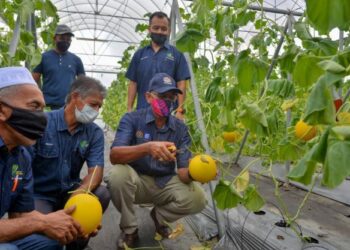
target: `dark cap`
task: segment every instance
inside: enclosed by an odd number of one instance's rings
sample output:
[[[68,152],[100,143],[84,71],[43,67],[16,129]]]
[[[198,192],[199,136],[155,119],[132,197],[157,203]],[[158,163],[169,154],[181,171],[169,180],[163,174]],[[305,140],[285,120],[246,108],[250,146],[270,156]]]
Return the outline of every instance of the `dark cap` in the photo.
[[[55,35],[70,34],[72,36],[74,36],[74,34],[73,34],[71,29],[66,25],[64,24],[59,24],[61,25],[57,25],[55,32]]]
[[[161,94],[162,94],[169,91],[173,91],[177,93],[182,94],[182,91],[176,87],[176,83],[174,79],[172,77],[165,73],[156,73],[150,81],[149,86],[149,92],[153,91],[158,93]]]

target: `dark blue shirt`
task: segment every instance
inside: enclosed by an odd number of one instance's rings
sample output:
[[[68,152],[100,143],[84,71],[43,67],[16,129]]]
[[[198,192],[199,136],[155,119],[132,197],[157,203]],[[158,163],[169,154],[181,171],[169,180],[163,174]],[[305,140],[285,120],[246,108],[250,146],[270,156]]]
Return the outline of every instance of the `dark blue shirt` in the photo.
[[[126,76],[128,79],[137,83],[137,109],[148,107],[149,105],[145,99],[144,92],[145,94],[148,90],[149,83],[152,77],[157,73],[166,73],[172,77],[177,82],[184,80],[190,79],[190,74],[187,63],[183,54],[180,52],[173,46],[167,44],[155,53],[151,45],[149,45],[136,51],[132,59],[128,69],[126,73]]]
[[[9,152],[2,139],[0,137],[0,218],[7,212],[29,212],[34,210],[33,191],[33,179],[31,167],[31,157],[27,150],[23,147],[18,147]]]
[[[56,199],[62,193],[72,189],[75,185],[81,181],[79,175],[85,160],[88,167],[104,166],[104,137],[102,129],[94,123],[84,124],[79,125],[72,134],[68,130],[67,124],[64,119],[64,108],[48,113],[48,122],[44,136],[33,146],[33,164],[32,164],[34,179],[34,192],[36,197]]]
[[[170,116],[165,126],[160,129],[155,126],[155,118],[151,108],[140,109],[134,112],[126,113],[122,118],[118,127],[112,147],[119,146],[129,146],[142,144],[151,141],[165,141],[174,142],[178,151],[177,156],[176,154],[178,168],[187,168],[188,166],[191,153],[189,149],[191,142],[187,126],[180,120],[172,116]],[[148,155],[128,164],[138,172],[138,173],[155,177],[156,184],[162,188],[170,180],[172,176],[176,175],[174,162],[162,162],[155,159],[150,155]]]
[[[55,50],[51,50],[42,54],[42,59],[39,65],[34,68],[33,72],[42,74],[43,78],[43,82],[42,89],[46,104],[51,105],[64,106],[65,102],[66,95],[68,94],[70,87],[72,83],[78,75],[85,74],[84,67],[82,62],[80,58],[74,54],[67,51],[66,53],[62,54],[57,53]]]

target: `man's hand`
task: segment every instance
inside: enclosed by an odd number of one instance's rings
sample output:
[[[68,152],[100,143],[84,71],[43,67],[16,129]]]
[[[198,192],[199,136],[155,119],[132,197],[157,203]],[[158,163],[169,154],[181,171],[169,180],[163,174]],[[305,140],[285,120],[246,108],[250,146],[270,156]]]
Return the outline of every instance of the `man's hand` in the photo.
[[[45,222],[45,226],[42,232],[49,237],[54,239],[58,241],[63,245],[64,245],[77,239],[78,237],[83,235],[82,229],[79,223],[74,220],[70,215],[75,209],[75,205],[64,210],[60,210],[46,215],[41,215],[46,217],[44,218]]]
[[[154,158],[160,161],[175,161],[176,159],[175,154],[177,153],[175,152],[171,152],[171,150],[169,150],[169,148],[174,147],[176,148],[173,142],[161,141],[151,141],[153,142],[149,142],[149,154]]]

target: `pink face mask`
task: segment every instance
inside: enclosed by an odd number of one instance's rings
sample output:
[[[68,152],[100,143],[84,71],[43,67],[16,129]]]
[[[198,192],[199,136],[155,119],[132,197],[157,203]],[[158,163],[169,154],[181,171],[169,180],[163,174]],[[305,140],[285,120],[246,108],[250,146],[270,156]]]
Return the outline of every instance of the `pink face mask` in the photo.
[[[153,111],[157,116],[164,117],[168,117],[170,113],[169,106],[168,108],[167,102],[161,99],[153,99],[152,103],[151,101],[151,106]]]

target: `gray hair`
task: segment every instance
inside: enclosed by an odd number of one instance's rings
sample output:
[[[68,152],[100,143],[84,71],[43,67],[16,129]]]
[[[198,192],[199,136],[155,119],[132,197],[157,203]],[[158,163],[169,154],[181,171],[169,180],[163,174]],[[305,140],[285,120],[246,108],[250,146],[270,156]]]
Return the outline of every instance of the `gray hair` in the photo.
[[[81,75],[83,76],[78,76],[76,80],[72,83],[70,90],[66,98],[66,103],[69,103],[71,100],[71,94],[74,93],[78,93],[83,99],[97,92],[100,93],[105,99],[107,93],[106,88],[102,85],[100,81],[96,79]]]
[[[7,101],[14,97],[15,95],[18,91],[18,88],[22,85],[15,85],[6,87],[0,89],[0,102],[1,100],[5,100]]]

